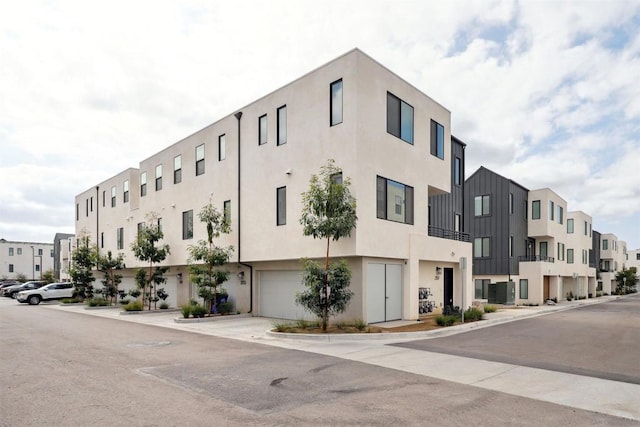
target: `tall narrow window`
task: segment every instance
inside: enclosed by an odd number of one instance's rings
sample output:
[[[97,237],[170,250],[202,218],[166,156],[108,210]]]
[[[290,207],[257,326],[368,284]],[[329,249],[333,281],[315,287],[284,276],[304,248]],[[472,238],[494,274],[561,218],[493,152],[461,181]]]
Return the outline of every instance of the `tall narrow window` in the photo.
[[[182,213],[182,239],[185,240],[193,238],[193,210],[189,210]]]
[[[563,261],[565,257],[564,258],[565,249],[565,245],[562,243],[557,242],[557,260],[559,261]]]
[[[76,207],[76,221],[80,220],[79,219],[79,205],[77,202]]]
[[[459,232],[463,231],[462,230],[461,223],[461,214],[455,214],[454,219],[454,231]]]
[[[225,160],[226,156],[226,136],[227,135],[223,134],[218,137],[218,160],[220,161]]]
[[[123,201],[124,203],[128,203],[129,201],[129,180],[125,180],[123,183]]]
[[[588,233],[588,225],[587,221],[584,221],[584,235],[586,236]]]
[[[155,190],[159,192],[162,188],[162,164],[155,166]]]
[[[9,272],[12,273],[14,272],[14,264],[9,264]]]
[[[509,253],[509,257],[513,257],[513,236],[510,236],[509,239],[509,249],[508,247]]]
[[[602,242],[602,249],[604,250],[608,250],[608,241],[607,239],[603,239]]]
[[[278,226],[286,224],[286,187],[278,187],[277,190],[277,224]]]
[[[413,224],[414,216],[413,217],[414,201],[413,187],[377,176],[377,218],[408,224]]]
[[[8,250],[9,257],[10,256],[14,256],[14,249],[13,247],[9,247]]]
[[[174,157],[174,171],[173,175],[174,179],[174,184],[177,184],[181,182],[182,178],[182,159],[181,155],[179,155]]]
[[[490,195],[484,195],[480,196],[476,196],[474,199],[474,206],[475,216],[485,216],[490,215]]]
[[[549,220],[552,221],[554,220],[554,212],[555,210],[554,203],[555,202],[551,201],[549,203]]]
[[[567,218],[567,233],[569,234],[573,234],[574,232],[574,219],[569,218],[568,220]]]
[[[100,237],[100,247],[103,248],[104,248],[104,232],[101,232]]]
[[[519,289],[520,299],[528,299],[528,279],[520,279],[519,285]]]
[[[223,208],[223,212],[225,220],[227,220],[229,223],[231,220],[231,201],[229,200],[225,201],[224,200]]]
[[[89,210],[89,199],[86,199],[85,202],[85,214],[88,218]]]
[[[557,221],[559,224],[563,224],[563,219],[564,221],[563,214],[564,214],[562,206],[557,206]]]
[[[163,231],[163,227],[162,218],[160,217],[158,218],[157,219],[157,226],[159,231],[161,232]]]
[[[508,199],[509,207],[509,214],[513,214],[514,212],[514,197],[513,193],[509,193],[509,201]]]
[[[277,145],[282,145],[286,144],[287,140],[287,109],[286,104],[277,109]]]
[[[343,122],[343,83],[341,79],[330,84],[330,125],[333,126]]]
[[[566,253],[567,263],[569,264],[573,264],[574,262],[574,249],[567,249]]]
[[[93,196],[91,196],[90,199],[90,211],[93,212]]]
[[[414,119],[413,114],[413,107],[387,91],[387,132],[401,139],[410,144],[413,144],[413,123]]]
[[[142,197],[146,196],[147,192],[147,176],[146,172],[142,172],[140,175],[140,196]]]
[[[532,203],[532,219],[535,220],[540,219],[540,213],[541,215],[540,206],[540,200],[534,200]]]
[[[205,146],[206,145],[202,144],[196,147],[196,177],[205,173]]]
[[[259,145],[262,145],[267,143],[267,116],[266,114],[259,117],[258,130],[258,141]]]
[[[117,249],[120,250],[124,249],[124,228],[121,227],[117,229]]]
[[[111,207],[115,207],[116,205],[116,188],[117,187],[113,186],[111,188]]]
[[[461,185],[462,183],[462,169],[461,160],[459,157],[455,157],[454,162],[454,184],[457,185]]]
[[[540,242],[539,246],[539,250],[541,258],[544,260],[547,258],[548,254],[548,243],[546,242]]]
[[[431,141],[430,145],[431,149],[431,154],[439,158],[444,159],[444,126],[435,121],[431,119]]]

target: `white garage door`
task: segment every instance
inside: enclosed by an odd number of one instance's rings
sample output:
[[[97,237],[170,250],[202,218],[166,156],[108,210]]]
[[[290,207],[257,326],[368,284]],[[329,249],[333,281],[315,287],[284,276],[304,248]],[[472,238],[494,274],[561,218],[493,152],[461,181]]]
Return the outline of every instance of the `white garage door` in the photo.
[[[260,296],[260,316],[282,319],[295,320],[303,319],[312,320],[316,318],[314,316],[295,303],[296,293],[306,289],[302,283],[302,271],[262,271],[260,274],[259,292]]]

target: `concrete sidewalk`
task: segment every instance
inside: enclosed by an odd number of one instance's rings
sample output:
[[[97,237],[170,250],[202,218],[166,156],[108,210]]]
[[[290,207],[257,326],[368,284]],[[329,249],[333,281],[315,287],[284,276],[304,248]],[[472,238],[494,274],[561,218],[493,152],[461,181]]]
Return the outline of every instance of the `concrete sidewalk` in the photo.
[[[503,309],[486,315],[486,320],[431,331],[371,334],[318,335],[314,334],[284,334],[269,332],[276,320],[267,318],[238,316],[221,317],[211,321],[195,323],[177,323],[173,320],[180,316],[178,312],[165,313],[161,312],[136,315],[121,315],[118,309],[87,310],[82,306],[67,306],[47,305],[54,309],[162,327],[220,337],[327,355],[454,382],[510,394],[640,421],[640,385],[633,384],[495,362],[391,346],[387,344],[447,336],[494,325],[614,300],[621,297],[609,296],[594,299],[566,302],[553,306],[519,307]]]

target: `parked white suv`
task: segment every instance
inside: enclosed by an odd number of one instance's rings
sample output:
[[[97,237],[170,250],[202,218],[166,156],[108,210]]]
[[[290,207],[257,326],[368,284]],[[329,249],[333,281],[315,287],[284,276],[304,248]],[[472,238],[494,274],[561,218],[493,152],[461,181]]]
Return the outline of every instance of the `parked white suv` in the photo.
[[[27,302],[31,305],[38,305],[41,301],[48,300],[53,300],[65,298],[72,298],[74,291],[73,283],[66,282],[64,283],[52,283],[37,289],[28,290],[19,292],[16,298],[19,302],[23,303]]]

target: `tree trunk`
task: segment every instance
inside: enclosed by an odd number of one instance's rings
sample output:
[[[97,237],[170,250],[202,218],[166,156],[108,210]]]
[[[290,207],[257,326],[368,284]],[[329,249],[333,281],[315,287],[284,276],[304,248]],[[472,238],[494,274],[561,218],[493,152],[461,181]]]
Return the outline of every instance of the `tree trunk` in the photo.
[[[328,280],[329,258],[329,253],[330,239],[331,238],[327,237],[327,247],[325,264],[324,285],[324,293],[323,312],[322,325],[322,329],[326,332],[328,324],[328,304],[329,306],[328,297]]]

